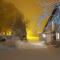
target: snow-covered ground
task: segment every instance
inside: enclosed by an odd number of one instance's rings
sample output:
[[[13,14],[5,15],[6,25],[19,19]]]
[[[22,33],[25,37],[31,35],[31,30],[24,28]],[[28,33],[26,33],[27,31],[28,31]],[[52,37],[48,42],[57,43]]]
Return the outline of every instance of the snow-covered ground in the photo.
[[[36,48],[47,48],[47,47],[44,41],[36,42],[24,42],[26,41],[20,42],[22,41],[18,40],[14,42],[16,43],[15,44],[17,48],[26,48],[24,49],[33,48],[33,49]]]

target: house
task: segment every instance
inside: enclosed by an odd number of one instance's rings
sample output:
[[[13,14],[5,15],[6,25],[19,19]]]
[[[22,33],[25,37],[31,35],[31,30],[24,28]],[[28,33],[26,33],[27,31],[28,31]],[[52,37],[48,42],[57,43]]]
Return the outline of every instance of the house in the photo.
[[[45,26],[45,27],[42,33],[42,40],[43,38],[46,42],[47,43],[54,45],[58,44],[56,43],[59,42],[60,42],[60,5],[58,4],[57,4],[54,9],[50,17],[49,18],[49,19],[46,25]]]

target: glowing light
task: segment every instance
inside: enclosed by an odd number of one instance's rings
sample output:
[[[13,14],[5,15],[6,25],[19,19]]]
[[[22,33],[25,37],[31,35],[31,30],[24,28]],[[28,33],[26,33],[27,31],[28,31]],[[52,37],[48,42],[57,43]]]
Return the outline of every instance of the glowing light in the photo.
[[[12,34],[12,32],[11,31],[7,31],[6,34],[7,36],[11,36]]]
[[[46,35],[46,34],[42,34],[42,35],[45,39]]]
[[[59,33],[56,33],[56,39],[59,39]]]
[[[35,42],[39,41],[39,37],[35,36],[34,35],[32,31],[31,30],[27,30],[27,40],[30,42]]]
[[[11,29],[7,29],[5,32],[6,34],[4,35],[8,36],[11,36],[12,34],[12,30]]]

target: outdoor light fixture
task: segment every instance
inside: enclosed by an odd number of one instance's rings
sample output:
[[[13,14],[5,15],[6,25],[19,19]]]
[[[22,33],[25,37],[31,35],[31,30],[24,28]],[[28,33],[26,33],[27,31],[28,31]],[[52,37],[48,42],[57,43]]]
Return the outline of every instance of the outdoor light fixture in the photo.
[[[43,38],[46,38],[46,34],[42,34]]]

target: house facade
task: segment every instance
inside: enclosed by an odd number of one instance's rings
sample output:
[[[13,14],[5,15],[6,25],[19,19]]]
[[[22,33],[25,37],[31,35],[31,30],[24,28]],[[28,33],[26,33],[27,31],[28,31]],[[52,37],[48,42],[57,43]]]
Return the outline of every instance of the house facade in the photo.
[[[42,38],[48,43],[54,42],[53,43],[58,41],[59,43],[60,39],[60,4],[57,4],[54,9],[46,25],[45,26],[44,31],[42,33]]]

